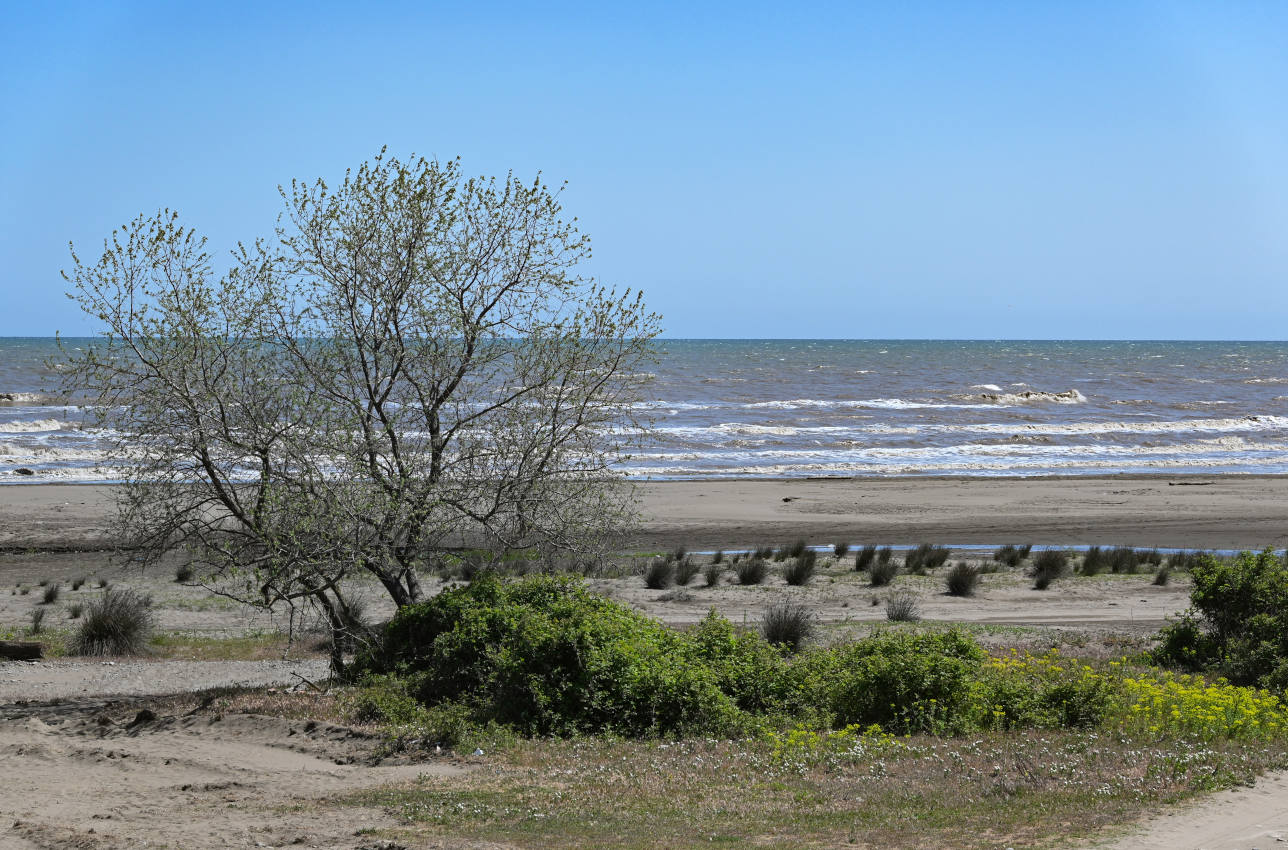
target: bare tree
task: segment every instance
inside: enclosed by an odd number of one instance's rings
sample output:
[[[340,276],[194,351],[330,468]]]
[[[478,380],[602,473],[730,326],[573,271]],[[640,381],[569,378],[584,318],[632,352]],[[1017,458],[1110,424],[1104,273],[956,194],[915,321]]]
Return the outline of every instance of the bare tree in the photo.
[[[137,219],[111,235],[98,262],[87,265],[73,252],[69,295],[104,326],[102,340],[84,352],[68,352],[66,387],[87,395],[97,422],[120,436],[122,532],[146,560],[180,547],[206,565],[208,586],[251,604],[311,601],[340,636],[354,621],[346,580],[361,572],[375,577],[398,606],[421,597],[418,575],[447,544],[466,541],[496,549],[591,552],[631,517],[631,500],[614,469],[632,437],[648,429],[636,414],[658,321],[636,293],[617,294],[574,272],[590,252],[589,239],[562,218],[558,195],[541,182],[463,178],[458,161],[398,160],[383,153],[332,188],[320,180],[281,189],[285,207],[274,238],[237,246],[228,271],[217,276],[206,243],[169,211]]]

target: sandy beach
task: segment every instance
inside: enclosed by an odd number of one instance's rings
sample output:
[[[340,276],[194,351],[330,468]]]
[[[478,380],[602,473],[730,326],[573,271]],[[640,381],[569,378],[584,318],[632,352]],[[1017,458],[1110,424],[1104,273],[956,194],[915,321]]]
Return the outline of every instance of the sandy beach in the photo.
[[[1029,478],[934,477],[655,481],[635,483],[644,522],[628,544],[642,550],[683,544],[692,549],[729,549],[799,537],[821,544],[842,540],[900,545],[925,542],[987,546],[1008,542],[1027,542],[1043,545],[1120,545],[1218,549],[1277,547],[1288,544],[1288,476],[1112,476]],[[110,545],[109,526],[113,511],[112,486],[34,484],[0,487],[0,548],[94,548]]]

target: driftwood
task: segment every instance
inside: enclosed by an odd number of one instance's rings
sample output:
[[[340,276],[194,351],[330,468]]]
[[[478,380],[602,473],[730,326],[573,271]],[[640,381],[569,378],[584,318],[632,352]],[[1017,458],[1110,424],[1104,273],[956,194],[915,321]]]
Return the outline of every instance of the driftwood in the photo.
[[[41,659],[43,652],[42,644],[35,642],[10,641],[0,641],[0,659],[28,661]]]

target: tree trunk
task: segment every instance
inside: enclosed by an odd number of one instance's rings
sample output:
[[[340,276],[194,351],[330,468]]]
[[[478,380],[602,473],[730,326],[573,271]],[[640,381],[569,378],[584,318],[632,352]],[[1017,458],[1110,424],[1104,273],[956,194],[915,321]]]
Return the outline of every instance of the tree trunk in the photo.
[[[7,660],[24,661],[41,659],[43,653],[43,646],[36,642],[10,641],[0,641],[0,658]]]

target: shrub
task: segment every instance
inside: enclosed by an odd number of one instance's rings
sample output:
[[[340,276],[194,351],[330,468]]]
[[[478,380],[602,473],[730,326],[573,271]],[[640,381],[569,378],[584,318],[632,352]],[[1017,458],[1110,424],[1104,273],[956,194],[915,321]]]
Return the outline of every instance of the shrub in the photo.
[[[817,553],[810,549],[793,558],[784,568],[784,579],[788,585],[797,586],[802,586],[809,583],[813,576],[816,568]]]
[[[1156,572],[1154,577],[1153,584],[1156,586],[1165,586],[1169,583],[1170,577],[1170,567],[1166,566],[1160,566]]]
[[[30,634],[39,634],[43,629],[43,621],[48,609],[42,608],[36,608],[31,611],[31,619]]]
[[[1193,585],[1190,596],[1194,610],[1160,631],[1161,644],[1154,654],[1155,660],[1198,669],[1211,666],[1237,684],[1254,684],[1268,689],[1288,689],[1288,566],[1269,548],[1257,554],[1245,551],[1227,562],[1205,554],[1193,566]]]
[[[1083,576],[1093,576],[1098,574],[1104,570],[1109,559],[1099,546],[1091,546],[1087,551],[1084,556],[1080,566],[1080,571]]]
[[[919,601],[915,593],[908,591],[901,591],[890,594],[885,603],[887,620],[901,622],[912,622],[920,620],[921,616]]]
[[[51,583],[44,586],[40,605],[50,605],[57,602],[61,592],[61,588],[59,584],[55,583]]]
[[[833,545],[833,553],[835,558],[839,560],[845,558],[851,548],[848,542],[838,542]]]
[[[766,611],[762,624],[762,634],[768,643],[785,647],[792,652],[796,652],[814,633],[814,614],[804,606],[790,602],[780,602],[769,607]]]
[[[1013,568],[1018,566],[1024,559],[1028,553],[1021,554],[1021,548],[1011,544],[1007,544],[999,548],[994,552],[993,559],[997,562]]]
[[[766,546],[757,547],[750,555],[753,559],[763,560],[767,561],[774,557],[775,552],[772,546]]]
[[[1021,559],[1025,559],[1029,557],[1032,549],[1032,544],[1024,544],[1026,545],[1019,546],[1017,550]]]
[[[107,655],[133,655],[142,653],[146,647],[154,622],[149,598],[127,588],[109,588],[100,596],[87,604],[84,617],[70,644],[71,654],[96,656]]]
[[[194,577],[194,570],[191,564],[186,563],[177,567],[175,574],[175,582],[187,584],[192,581]]]
[[[427,601],[401,608],[386,629],[381,651],[360,658],[358,667],[375,673],[398,670],[414,679],[407,692],[428,706],[449,702],[468,706],[479,720],[494,720],[535,736],[611,732],[628,735],[731,734],[743,720],[730,696],[721,690],[717,673],[699,658],[690,639],[621,605],[591,594],[577,580],[547,575],[507,583],[493,576],[484,576],[467,587],[450,589]]]
[[[973,596],[980,579],[980,571],[976,568],[963,561],[958,563],[950,570],[945,579],[946,588],[948,593],[953,596],[966,597]]]
[[[99,578],[97,582],[97,587],[101,589],[105,589],[109,587],[110,583],[108,579],[104,578]]]
[[[20,586],[19,591],[20,595],[29,595],[31,588],[24,586]]]
[[[898,573],[899,564],[891,559],[881,560],[879,557],[876,562],[871,565],[869,573],[871,587],[887,586]]]
[[[668,588],[674,583],[676,571],[675,565],[672,561],[664,559],[654,559],[647,568],[644,577],[646,588],[657,590]]]
[[[723,550],[717,550],[712,557],[710,563],[718,565],[722,563],[724,558]]]
[[[764,582],[768,569],[767,562],[759,558],[751,558],[738,564],[736,568],[737,581],[741,585],[758,585]]]
[[[703,572],[705,583],[707,587],[714,587],[718,586],[723,569],[720,562],[713,560],[704,567]]]
[[[921,732],[944,734],[972,729],[978,710],[978,696],[972,684],[987,656],[974,641],[958,631],[937,634],[886,633],[820,653],[799,666],[803,690],[815,689],[812,699],[829,707],[835,726],[879,724],[884,730],[898,734]]]
[[[74,579],[71,583],[71,591],[78,591],[85,583],[87,579],[83,576]]]
[[[928,570],[936,569],[944,564],[951,555],[951,550],[945,547],[928,544],[921,544],[907,554],[905,561],[905,567],[909,573],[924,574]]]
[[[685,559],[687,552],[687,546],[681,545],[667,555],[666,558],[668,561],[679,562]]]
[[[686,587],[699,572],[699,568],[689,556],[677,561],[675,565],[674,577],[676,584]]]
[[[1163,557],[1157,548],[1139,553],[1138,558],[1141,563],[1148,564],[1157,567],[1162,565],[1163,561]]]
[[[84,604],[80,602],[76,602],[68,607],[68,619],[77,619],[81,617],[84,609]]]
[[[877,550],[877,555],[876,560],[878,564],[884,565],[890,563],[893,557],[893,547],[887,546]]]
[[[1129,547],[1115,547],[1108,553],[1107,559],[1113,573],[1133,574],[1137,572],[1139,564],[1139,559],[1136,551]]]
[[[1043,590],[1048,588],[1052,582],[1068,574],[1068,554],[1065,550],[1051,549],[1040,551],[1034,559],[1031,574],[1034,580],[1034,589]]]
[[[808,549],[805,539],[798,539],[788,547],[785,547],[787,557],[793,558],[797,558],[803,555]]]
[[[863,571],[868,569],[875,560],[877,549],[876,545],[865,545],[857,552],[854,570],[859,571]]]

